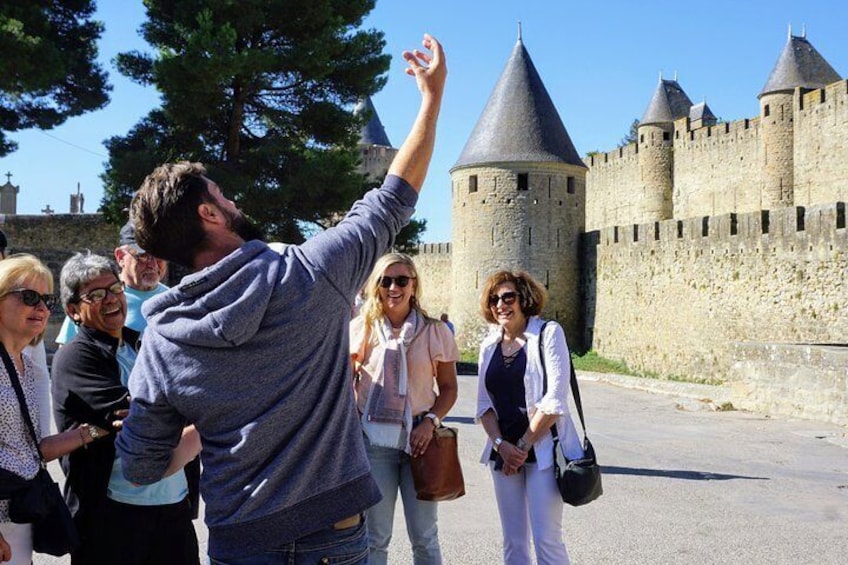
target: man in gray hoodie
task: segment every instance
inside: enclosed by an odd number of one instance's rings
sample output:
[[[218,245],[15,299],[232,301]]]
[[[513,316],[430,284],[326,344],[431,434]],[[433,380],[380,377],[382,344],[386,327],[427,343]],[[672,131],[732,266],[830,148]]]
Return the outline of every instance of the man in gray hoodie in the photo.
[[[385,253],[412,214],[431,159],[447,70],[442,47],[426,33],[422,44],[430,53],[417,50],[402,53],[422,95],[419,113],[381,188],[368,192],[336,227],[326,230],[302,244],[275,251],[259,240],[257,231],[198,163],[161,165],[145,179],[130,208],[139,245],[158,257],[187,266],[193,271],[179,285],[145,303],[143,309],[148,321],[144,342],[130,379],[131,409],[116,443],[127,479],[147,485],[162,478],[186,422],[194,423],[202,439],[201,493],[205,501],[211,563],[240,564],[269,555],[289,556],[301,562],[367,563],[367,538],[361,513],[380,499],[380,492],[370,474],[352,394],[348,344],[348,323],[354,298],[380,256]]]

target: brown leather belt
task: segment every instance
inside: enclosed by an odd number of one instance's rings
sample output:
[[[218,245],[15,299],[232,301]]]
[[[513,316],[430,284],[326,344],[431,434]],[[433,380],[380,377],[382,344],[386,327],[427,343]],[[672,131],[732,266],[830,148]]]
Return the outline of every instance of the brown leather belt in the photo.
[[[335,530],[339,530],[351,528],[356,526],[360,524],[362,520],[362,514],[357,514],[347,518],[339,521],[334,524],[333,527]]]

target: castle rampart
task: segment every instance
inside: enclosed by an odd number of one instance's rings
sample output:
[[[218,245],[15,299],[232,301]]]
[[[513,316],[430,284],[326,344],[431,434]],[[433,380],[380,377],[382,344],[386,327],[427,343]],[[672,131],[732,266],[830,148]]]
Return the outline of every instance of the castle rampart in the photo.
[[[456,319],[451,309],[451,243],[429,243],[418,246],[418,252],[413,259],[422,281],[422,305],[430,316],[437,317],[442,313],[448,313],[451,319]]]
[[[795,203],[807,205],[844,199],[848,182],[848,160],[845,155],[848,143],[848,81],[844,80],[830,85],[823,89],[806,92],[799,96],[795,124]]]
[[[789,344],[848,343],[848,319],[845,315],[844,268],[848,251],[844,202],[804,208],[793,207],[770,211],[723,215],[605,228],[588,241],[598,241],[585,255],[595,263],[594,287],[586,290],[591,314],[588,324],[596,349],[602,356],[626,360],[631,367],[648,373],[727,380],[734,357],[734,343],[751,341]]]

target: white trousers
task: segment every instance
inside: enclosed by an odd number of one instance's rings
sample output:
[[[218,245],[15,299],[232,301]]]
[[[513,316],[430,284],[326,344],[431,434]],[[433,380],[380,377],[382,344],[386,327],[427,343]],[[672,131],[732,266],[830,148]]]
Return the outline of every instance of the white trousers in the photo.
[[[531,531],[538,565],[566,565],[570,563],[568,553],[562,538],[562,521],[563,503],[556,485],[553,468],[548,468],[540,471],[535,464],[525,464],[518,474],[507,476],[500,471],[494,471],[492,463],[490,465],[503,534],[504,564],[509,565],[527,565],[531,563],[530,542]]]
[[[0,525],[0,532],[11,547],[12,553],[12,560],[2,565],[31,565],[33,552],[32,541],[32,528],[31,524],[20,524],[9,522],[2,522]]]

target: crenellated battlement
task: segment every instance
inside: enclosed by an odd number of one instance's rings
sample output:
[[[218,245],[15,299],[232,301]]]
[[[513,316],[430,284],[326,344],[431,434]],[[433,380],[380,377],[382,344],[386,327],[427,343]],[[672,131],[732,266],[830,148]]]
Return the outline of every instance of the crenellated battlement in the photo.
[[[418,245],[418,255],[450,255],[451,251],[451,242],[442,242],[440,243],[426,243]]]
[[[601,153],[594,153],[585,157],[584,160],[585,165],[590,168],[595,167],[601,167],[611,163],[615,163],[620,160],[626,160],[632,158],[637,157],[639,152],[637,143],[630,143],[630,144],[620,147],[612,151]]]
[[[810,241],[829,240],[845,230],[846,225],[845,202],[838,202],[808,207],[801,206],[739,214],[733,213],[718,215],[603,228],[598,233],[600,245],[609,246],[635,246],[648,247],[672,244],[701,248],[719,245],[737,244],[740,248],[791,247],[796,244],[800,234]]]

